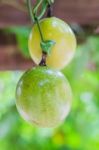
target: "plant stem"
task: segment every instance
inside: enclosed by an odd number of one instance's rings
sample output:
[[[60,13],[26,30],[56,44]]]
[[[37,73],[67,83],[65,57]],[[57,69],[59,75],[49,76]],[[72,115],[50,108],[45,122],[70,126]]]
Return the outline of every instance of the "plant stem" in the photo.
[[[27,3],[30,16],[33,23],[34,23],[34,20],[37,24],[38,28],[42,42],[44,41],[42,32],[40,26],[38,18],[36,15],[36,11],[41,3],[43,1],[41,0],[39,2],[34,9],[34,13],[33,14],[32,7],[31,0],[27,0]]]
[[[42,55],[42,59],[40,63],[39,62],[39,66],[46,66],[46,58],[47,54],[43,52]]]
[[[50,5],[55,2],[53,1],[55,0],[47,0],[47,1],[49,4]]]
[[[31,5],[32,7],[31,0],[27,0],[27,4],[30,16],[30,17],[32,21],[33,24],[34,22],[34,18],[32,10],[32,9]]]
[[[43,41],[44,43],[44,39],[43,36],[39,22],[37,17],[35,16],[34,15],[35,21],[37,24],[40,35],[42,43]]]
[[[52,13],[53,9],[51,5],[48,5],[47,16],[48,17],[52,17]]]
[[[38,17],[38,19],[41,19],[45,13],[47,9],[48,4],[45,0],[44,3],[42,5],[41,11]]]
[[[39,21],[39,16],[41,17],[41,15],[43,15],[47,8],[48,6],[48,10],[47,17],[51,17],[52,15],[51,5],[53,2],[53,0],[37,0],[37,2],[33,10],[32,9],[32,5],[31,0],[27,0],[27,4],[30,16],[33,23],[35,22],[37,24],[37,28],[38,28],[40,34],[41,40],[40,44],[42,49],[42,59],[39,65],[44,66],[46,65],[46,57],[49,52],[54,44],[55,44],[54,41],[50,40],[49,41],[45,41],[43,37],[43,33],[42,33]],[[41,14],[38,16],[38,14],[37,16],[38,10],[41,4],[42,4]]]
[[[34,13],[38,12],[37,11],[37,10],[41,4],[42,4],[43,0],[38,0],[38,1],[33,10]]]

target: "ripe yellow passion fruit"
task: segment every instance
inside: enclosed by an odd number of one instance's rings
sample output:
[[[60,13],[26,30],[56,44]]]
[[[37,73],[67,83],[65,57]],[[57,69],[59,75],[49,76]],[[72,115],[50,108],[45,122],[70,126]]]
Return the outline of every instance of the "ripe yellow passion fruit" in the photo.
[[[45,41],[52,40],[56,43],[55,44],[52,48],[51,53],[47,55],[46,61],[46,65],[49,67],[60,70],[64,68],[65,66],[69,64],[73,57],[75,53],[76,45],[76,40],[75,36],[73,32],[69,26],[68,24],[67,24],[63,21],[62,20],[55,17],[49,17],[51,18],[46,18],[41,20],[40,22],[40,26],[43,36],[43,37]],[[37,24],[34,24],[34,25],[31,32],[29,37],[28,44],[30,55],[33,60],[36,64],[39,64],[41,62],[42,56],[42,50],[40,45],[41,41],[41,39],[40,34],[38,29]]]

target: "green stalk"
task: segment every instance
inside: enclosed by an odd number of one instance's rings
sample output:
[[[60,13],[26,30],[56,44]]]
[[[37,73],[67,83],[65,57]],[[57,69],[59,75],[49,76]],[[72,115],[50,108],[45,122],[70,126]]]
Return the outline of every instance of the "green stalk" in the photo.
[[[33,10],[33,13],[36,14],[37,10],[44,0],[38,0],[38,1]]]
[[[35,16],[34,19],[35,17],[35,21],[37,24],[40,35],[42,43],[43,42],[44,42],[43,34],[42,33],[40,25],[38,19],[39,18]]]
[[[31,6],[32,6],[31,1],[32,0],[27,0],[27,4],[30,16],[30,17],[32,21],[33,24],[34,22],[34,18]]]
[[[50,5],[55,2],[53,1],[55,0],[47,0],[47,1],[49,4]]]
[[[30,16],[33,23],[35,22],[36,23],[40,34],[41,40],[41,41],[40,45],[42,50],[44,54],[47,53],[45,54],[50,54],[52,47],[54,46],[56,42],[52,40],[44,40],[42,31],[41,30],[40,24],[39,21],[39,16],[37,16],[37,12],[41,4],[42,4],[41,14],[43,15],[47,8],[47,6],[51,5],[52,1],[53,0],[48,1],[50,0],[37,0],[37,4],[35,6],[33,10],[32,9],[32,5],[31,0],[27,0],[27,3],[29,11]]]
[[[38,19],[41,19],[45,13],[47,9],[48,5],[47,1],[45,0],[44,1],[42,5],[41,11],[38,17]]]

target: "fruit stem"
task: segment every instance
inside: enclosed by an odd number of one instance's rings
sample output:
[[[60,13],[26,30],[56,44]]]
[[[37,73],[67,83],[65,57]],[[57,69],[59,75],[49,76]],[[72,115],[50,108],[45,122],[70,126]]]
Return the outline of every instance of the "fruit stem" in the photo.
[[[27,4],[29,12],[32,22],[33,24],[34,22],[38,24],[37,25],[40,35],[41,39],[41,43],[39,44],[41,44],[42,52],[42,59],[39,65],[44,66],[46,65],[46,57],[50,50],[51,50],[52,46],[54,46],[55,42],[51,40],[47,41],[45,41],[42,33],[39,21],[39,16],[37,16],[37,13],[38,9],[43,2],[42,9],[40,16],[41,17],[43,15],[47,8],[48,8],[47,15],[47,17],[51,17],[52,15],[52,11],[51,4],[54,3],[54,0],[37,0],[37,2],[33,10],[32,9],[32,5],[31,0],[27,0]]]
[[[47,55],[44,51],[42,54],[42,59],[40,63],[39,62],[39,66],[46,66],[46,55]]]
[[[52,10],[53,12],[53,9],[51,5],[49,3],[47,13],[47,17],[52,17],[53,15]]]
[[[42,59],[39,65],[40,66],[46,66],[46,60],[47,52],[46,54],[43,50],[42,53]],[[51,6],[52,6],[51,3],[52,2],[50,2],[47,7],[48,11],[47,9],[47,17],[52,17],[52,12],[53,10]],[[38,28],[40,29],[39,23],[38,24]],[[41,33],[42,40],[44,40],[42,36],[42,35]],[[42,30],[38,30],[40,31]]]
[[[34,16],[35,21],[37,24],[40,35],[42,43],[43,42],[44,42],[43,34],[42,33],[40,25],[38,19],[38,17],[36,17],[35,13]]]
[[[52,17],[53,15],[53,6],[54,0],[46,0],[48,1],[47,12],[47,17]]]

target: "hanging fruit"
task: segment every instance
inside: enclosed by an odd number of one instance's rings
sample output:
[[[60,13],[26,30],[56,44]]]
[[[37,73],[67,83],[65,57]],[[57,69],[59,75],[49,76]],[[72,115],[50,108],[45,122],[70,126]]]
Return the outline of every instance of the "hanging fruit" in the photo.
[[[16,105],[19,112],[25,120],[32,124],[34,124],[40,127],[55,127],[58,125],[65,119],[69,112],[71,107],[72,99],[72,91],[68,81],[64,75],[58,70],[60,70],[70,63],[74,55],[76,47],[76,40],[73,32],[67,23],[58,18],[54,17],[51,16],[51,7],[53,2],[54,4],[54,0],[38,0],[33,10],[32,8],[31,1],[27,0],[27,3],[29,10],[30,15],[34,24],[28,40],[29,51],[32,59],[37,65],[37,66],[25,72],[19,81],[17,85],[16,92]],[[41,19],[42,17],[45,13],[48,8],[48,13],[47,18]],[[38,14],[38,9],[42,6],[41,11],[39,16]]]

